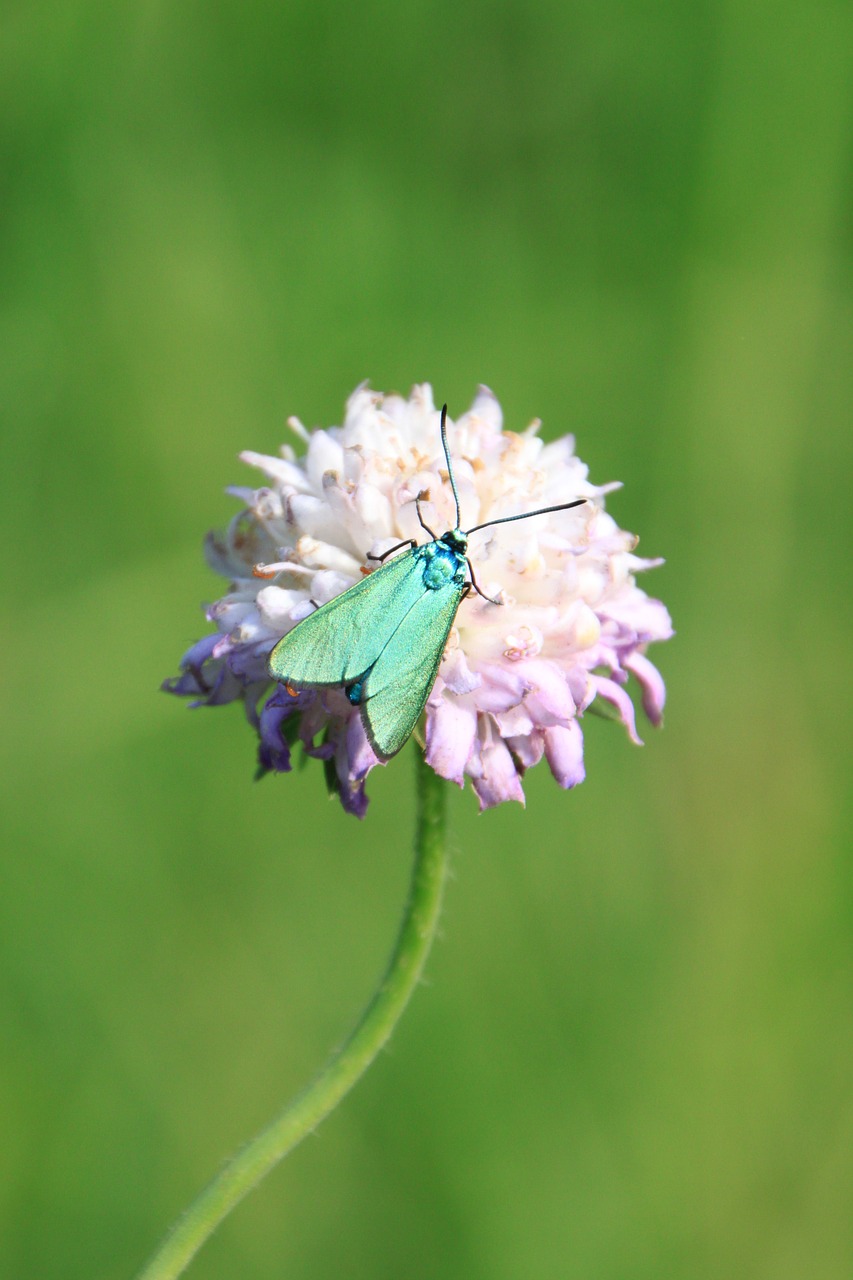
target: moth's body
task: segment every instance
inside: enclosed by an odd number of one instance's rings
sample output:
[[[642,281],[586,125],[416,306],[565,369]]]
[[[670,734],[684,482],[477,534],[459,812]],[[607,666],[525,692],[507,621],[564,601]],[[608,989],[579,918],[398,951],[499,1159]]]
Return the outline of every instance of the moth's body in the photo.
[[[271,651],[269,669],[274,678],[292,689],[335,686],[343,689],[351,704],[359,708],[367,736],[378,757],[385,762],[400,750],[412,732],[433,687],[459,604],[472,589],[478,591],[467,556],[468,535],[486,524],[464,532],[459,526],[459,502],[446,441],[446,405],[442,411],[441,436],[456,506],[457,526],[438,537],[423,523],[418,501],[418,518],[432,540],[419,546],[410,541],[408,550],[394,555],[406,542],[375,558],[384,561],[377,569],[298,623]],[[579,504],[581,500],[531,513],[486,522],[494,525]]]

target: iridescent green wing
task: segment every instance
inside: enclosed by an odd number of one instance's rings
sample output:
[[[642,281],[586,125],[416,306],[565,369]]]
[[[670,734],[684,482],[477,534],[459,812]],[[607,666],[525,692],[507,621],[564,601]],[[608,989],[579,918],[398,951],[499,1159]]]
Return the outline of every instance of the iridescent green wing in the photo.
[[[401,749],[412,732],[432,688],[443,654],[449,632],[466,587],[450,581],[438,590],[424,589],[391,635],[363,682],[361,704],[364,723],[370,742],[380,759],[387,760]]]
[[[391,559],[369,575],[298,623],[273,649],[269,661],[269,671],[275,679],[296,687],[320,685],[343,685],[358,679],[374,664],[412,605],[424,591],[423,575],[416,557],[416,548]]]

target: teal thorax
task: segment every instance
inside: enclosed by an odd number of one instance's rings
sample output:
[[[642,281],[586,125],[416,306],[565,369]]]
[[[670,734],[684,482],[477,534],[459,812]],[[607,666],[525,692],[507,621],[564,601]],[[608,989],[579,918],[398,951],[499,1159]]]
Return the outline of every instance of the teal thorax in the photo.
[[[416,548],[414,555],[423,563],[423,582],[425,587],[432,590],[439,590],[446,587],[453,582],[462,587],[466,579],[466,567],[467,535],[458,528],[446,532],[440,538]]]

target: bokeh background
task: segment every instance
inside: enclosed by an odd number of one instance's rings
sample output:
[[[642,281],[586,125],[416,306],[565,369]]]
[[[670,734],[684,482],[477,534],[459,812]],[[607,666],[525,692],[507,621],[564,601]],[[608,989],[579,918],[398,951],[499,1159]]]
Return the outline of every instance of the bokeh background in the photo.
[[[513,430],[541,415],[546,437],[572,430],[596,481],[624,480],[609,509],[668,565],[643,581],[670,606],[679,635],[655,653],[671,693],[666,728],[636,750],[618,727],[587,717],[588,781],[567,795],[541,770],[528,776],[528,805],[478,816],[471,792],[451,796],[455,872],[430,973],[391,1047],[343,1107],[242,1206],[193,1265],[199,1280],[309,1278],[832,1280],[853,1275],[853,914],[848,787],[850,662],[849,507],[853,354],[853,9],[839,0],[445,2],[236,4],[10,0],[0,17],[2,525],[3,845],[0,902],[0,1274],[13,1280],[129,1277],[219,1162],[306,1080],[354,1020],[389,949],[407,883],[412,796],[409,752],[372,776],[370,816],[360,825],[326,800],[320,769],[253,783],[253,739],[237,708],[191,713],[156,690],[205,625],[199,607],[219,589],[200,557],[201,536],[233,513],[224,485],[250,481],[237,450],[276,451],[291,412],[310,424],[339,423],[345,398],[362,378],[387,391],[428,379],[458,413],[483,381],[497,392]]]

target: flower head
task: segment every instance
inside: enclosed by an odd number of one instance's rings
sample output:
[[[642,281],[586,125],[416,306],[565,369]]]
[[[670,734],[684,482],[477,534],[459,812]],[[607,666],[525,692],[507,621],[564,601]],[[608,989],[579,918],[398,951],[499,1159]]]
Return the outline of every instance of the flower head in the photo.
[[[636,586],[634,574],[662,563],[635,556],[636,536],[621,531],[604,509],[604,495],[619,485],[593,486],[569,436],[548,444],[537,437],[538,422],[520,434],[503,431],[500,406],[488,388],[481,388],[470,410],[447,427],[464,528],[583,498],[582,506],[473,532],[468,549],[480,590],[499,604],[471,594],[461,603],[426,709],[425,759],[439,774],[462,785],[467,774],[484,809],[508,799],[523,801],[522,774],[544,756],[558,784],[569,788],[584,779],[581,716],[598,699],[608,703],[637,743],[633,703],[625,687],[630,674],[637,680],[646,716],[658,724],[664,704],[664,682],[644,653],[648,644],[673,634],[667,609]],[[243,506],[223,535],[208,535],[205,552],[212,567],[231,582],[227,592],[206,611],[217,630],[194,645],[181,659],[181,674],[163,687],[207,706],[242,700],[258,735],[261,771],[289,771],[294,747],[325,761],[327,776],[348,812],[364,815],[366,774],[378,763],[359,715],[342,688],[294,689],[272,683],[266,663],[275,644],[307,615],[361,579],[370,561],[404,539],[424,540],[414,501],[420,496],[424,522],[440,533],[455,527],[456,517],[430,386],[421,385],[406,399],[359,387],[349,399],[343,426],[308,432],[296,418],[288,423],[307,448],[303,458],[286,445],[277,458],[245,451],[240,458],[266,475],[266,485],[229,489]]]

